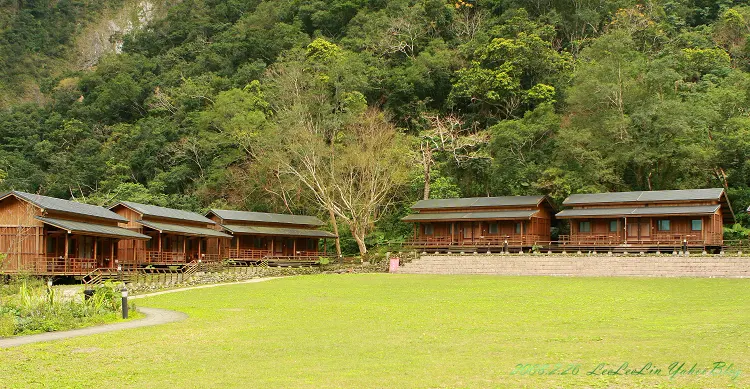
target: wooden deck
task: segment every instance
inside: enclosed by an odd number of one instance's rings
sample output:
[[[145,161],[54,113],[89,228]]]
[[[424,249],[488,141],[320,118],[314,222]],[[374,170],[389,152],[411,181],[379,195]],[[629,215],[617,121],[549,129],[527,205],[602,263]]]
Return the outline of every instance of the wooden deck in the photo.
[[[694,234],[656,234],[648,239],[629,239],[625,241],[623,237],[618,235],[596,234],[586,235],[561,235],[557,241],[541,240],[536,236],[513,236],[485,238],[470,240],[452,240],[448,237],[437,237],[428,239],[408,241],[403,244],[404,248],[429,252],[443,252],[447,253],[470,252],[499,252],[508,251],[515,252],[531,250],[550,251],[554,252],[573,251],[657,252],[680,251],[685,243],[689,249],[697,250],[718,251],[727,245],[718,245],[711,243],[716,241],[716,237],[705,240]]]
[[[20,266],[13,266],[12,268],[0,269],[0,273],[7,274],[54,275],[65,275],[82,276],[87,274],[99,267],[96,260],[92,258],[37,257],[31,258],[26,257]]]

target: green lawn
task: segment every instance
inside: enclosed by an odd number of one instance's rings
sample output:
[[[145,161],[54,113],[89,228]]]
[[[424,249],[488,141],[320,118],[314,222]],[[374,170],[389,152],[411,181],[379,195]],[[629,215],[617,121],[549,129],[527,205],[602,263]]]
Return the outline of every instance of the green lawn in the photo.
[[[183,322],[10,349],[0,350],[0,387],[72,387],[205,388],[212,387],[265,388],[615,388],[687,388],[750,387],[750,280],[716,279],[670,279],[437,276],[368,274],[300,276],[261,283],[218,287],[164,295],[139,301],[141,305],[186,311],[191,317]],[[720,361],[735,364],[729,374],[667,375],[670,363],[684,362],[686,371],[696,362],[702,369]],[[661,375],[587,375],[602,362],[615,369],[624,362],[639,369],[649,362],[662,371]],[[561,364],[554,375],[527,375],[511,374],[518,364]],[[742,371],[732,380],[734,369]]]

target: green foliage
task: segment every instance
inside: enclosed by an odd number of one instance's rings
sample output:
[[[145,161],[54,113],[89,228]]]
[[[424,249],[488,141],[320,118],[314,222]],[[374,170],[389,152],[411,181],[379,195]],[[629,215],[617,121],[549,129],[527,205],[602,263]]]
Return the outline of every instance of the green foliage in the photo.
[[[737,223],[729,227],[724,227],[724,239],[729,240],[747,240],[750,236],[750,229],[744,227],[738,223]]]
[[[0,297],[0,336],[31,334],[41,332],[57,331],[117,320],[120,309],[120,303],[119,294],[114,284],[108,282],[96,289],[94,295],[88,300],[83,299],[82,295],[75,298],[59,295],[55,288],[49,289],[41,279],[28,278],[30,279],[19,279],[2,286]]]
[[[169,4],[166,14],[145,28],[124,35],[123,54],[105,56],[90,70],[73,70],[73,43],[81,29],[122,4],[121,0],[14,2],[0,0],[0,86],[6,92],[0,99],[0,190],[17,189],[103,204],[125,199],[200,211],[212,206],[320,215],[328,220],[328,213],[305,184],[284,179],[279,163],[263,156],[271,149],[320,158],[304,161],[317,164],[331,154],[352,165],[368,153],[351,129],[369,109],[378,108],[399,133],[392,151],[377,154],[412,167],[398,172],[399,190],[366,226],[368,244],[381,244],[411,236],[409,227],[398,221],[423,194],[424,176],[418,156],[425,141],[432,146],[431,197],[447,197],[545,193],[559,201],[574,192],[728,186],[733,209],[744,210],[750,202],[750,73],[750,7],[740,1],[683,0],[645,3],[629,0],[576,2],[399,0],[391,1],[332,0],[328,2],[187,0]],[[358,251],[345,220],[339,216],[345,253]],[[438,121],[450,119],[450,131],[436,131]],[[748,227],[750,218],[738,211],[738,223]]]

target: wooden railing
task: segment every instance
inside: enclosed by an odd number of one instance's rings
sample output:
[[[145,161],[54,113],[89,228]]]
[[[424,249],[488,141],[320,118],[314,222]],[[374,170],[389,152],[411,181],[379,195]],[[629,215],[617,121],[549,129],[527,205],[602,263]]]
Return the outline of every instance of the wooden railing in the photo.
[[[578,245],[605,246],[620,245],[625,243],[635,245],[649,245],[678,246],[682,245],[683,241],[687,241],[689,246],[703,246],[715,244],[720,244],[715,242],[721,242],[721,234],[707,233],[707,239],[704,240],[702,234],[682,233],[661,233],[655,233],[648,237],[635,238],[631,237],[626,238],[619,234],[580,233],[573,235],[559,235],[557,243],[561,245]]]
[[[268,250],[252,249],[229,249],[229,259],[238,259],[242,260],[257,259],[261,259],[267,257],[272,256],[272,252]]]
[[[26,257],[20,266],[9,269],[2,269],[2,272],[7,273],[51,274],[84,275],[94,270],[98,267],[95,259],[91,258],[79,258],[71,257],[67,258],[61,257]]]
[[[220,262],[223,258],[218,254],[201,254],[201,258],[202,262],[209,263]]]
[[[456,237],[454,240],[451,236],[441,237],[420,237],[419,239],[406,241],[403,245],[408,247],[423,248],[458,247],[462,246],[475,247],[500,247],[504,246],[507,240],[508,246],[532,246],[543,237],[539,235],[531,234],[528,235],[515,234],[511,235],[488,235],[471,238],[462,238]]]
[[[182,264],[186,263],[186,257],[185,253],[173,252],[145,251],[145,260],[147,263],[160,264]]]
[[[268,250],[250,249],[229,249],[229,259],[238,260],[250,260],[277,257],[290,258],[294,257],[313,258],[320,257],[321,253],[317,251],[297,251],[292,255],[285,255],[281,253],[274,253]]]

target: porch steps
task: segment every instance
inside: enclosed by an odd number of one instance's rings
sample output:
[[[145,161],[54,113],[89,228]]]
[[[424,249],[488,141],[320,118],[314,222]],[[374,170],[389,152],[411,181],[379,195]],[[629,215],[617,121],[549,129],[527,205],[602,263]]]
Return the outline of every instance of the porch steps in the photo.
[[[488,254],[476,255],[425,255],[399,268],[398,273],[415,274],[473,274],[519,276],[623,276],[646,277],[713,277],[750,278],[750,257],[712,256],[701,256],[693,255],[688,257],[668,255],[638,256],[579,255],[513,254],[500,255]]]

